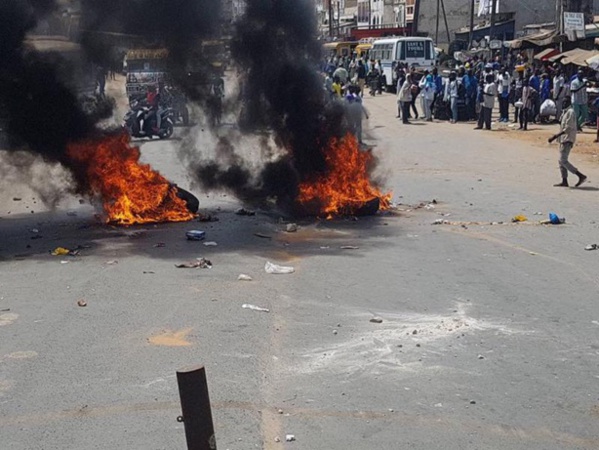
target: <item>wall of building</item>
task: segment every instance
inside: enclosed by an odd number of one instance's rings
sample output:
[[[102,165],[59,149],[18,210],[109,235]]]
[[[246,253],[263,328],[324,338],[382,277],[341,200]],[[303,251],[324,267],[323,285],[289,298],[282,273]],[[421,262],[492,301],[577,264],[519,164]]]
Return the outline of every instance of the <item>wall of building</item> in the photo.
[[[555,0],[498,0],[498,13],[514,13],[516,32],[520,31],[525,24],[554,22],[556,17]],[[460,28],[469,26],[471,0],[444,0],[448,26],[452,41],[454,31]],[[435,38],[437,7],[437,0],[416,0],[420,2],[418,21],[418,30]],[[447,44],[447,34],[442,9],[439,19],[439,44]],[[490,17],[477,17],[478,5],[478,0],[475,6],[475,25]],[[569,0],[574,1],[598,1],[596,0]]]

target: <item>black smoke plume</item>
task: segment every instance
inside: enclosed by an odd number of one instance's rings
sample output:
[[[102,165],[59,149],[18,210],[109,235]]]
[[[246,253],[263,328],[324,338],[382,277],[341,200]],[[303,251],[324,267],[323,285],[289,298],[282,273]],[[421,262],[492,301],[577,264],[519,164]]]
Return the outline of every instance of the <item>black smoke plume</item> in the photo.
[[[25,34],[35,27],[39,18],[53,10],[54,2],[50,0],[1,0],[0,8],[0,113],[6,122],[11,148],[26,147],[33,152],[41,155],[47,160],[59,162],[68,166],[68,161],[65,157],[66,144],[70,141],[82,138],[93,131],[93,121],[82,110],[76,96],[64,82],[59,69],[60,59],[51,54],[41,54],[24,47]]]
[[[268,163],[257,176],[251,177],[249,169],[233,160],[230,166],[213,161],[196,164],[195,171],[196,179],[206,188],[222,187],[232,191],[238,197],[248,202],[260,203],[267,198],[276,198],[278,206],[288,210],[293,209],[300,182],[312,179],[327,170],[325,159],[327,146],[331,138],[343,136],[346,130],[345,111],[342,105],[328,101],[323,88],[323,81],[318,72],[318,66],[322,53],[321,43],[317,39],[317,24],[313,2],[309,0],[248,0],[246,13],[237,25],[232,45],[232,54],[243,75],[241,83],[241,99],[243,103],[240,124],[242,130],[246,132],[267,128],[273,131],[276,144],[286,151],[286,155],[274,163]]]
[[[105,67],[113,66],[115,58],[122,57],[114,50],[120,43],[111,38],[115,33],[123,35],[129,46],[166,48],[169,52],[168,61],[169,75],[174,83],[180,88],[194,101],[203,102],[207,96],[205,87],[211,80],[212,74],[210,57],[202,52],[200,44],[202,40],[217,38],[221,35],[221,0],[133,0],[117,2],[113,0],[82,0],[83,22],[82,44],[97,63]]]

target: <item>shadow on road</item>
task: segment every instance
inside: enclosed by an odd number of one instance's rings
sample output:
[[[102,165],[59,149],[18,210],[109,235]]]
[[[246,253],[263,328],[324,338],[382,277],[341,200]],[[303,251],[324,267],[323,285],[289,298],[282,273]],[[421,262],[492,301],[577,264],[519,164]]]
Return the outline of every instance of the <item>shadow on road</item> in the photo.
[[[336,220],[304,219],[295,221],[299,226],[298,232],[288,233],[285,225],[276,214],[258,213],[254,216],[237,216],[233,210],[222,210],[214,213],[218,218],[218,222],[202,222],[194,221],[182,223],[151,224],[139,226],[125,227],[99,223],[94,216],[68,217],[62,212],[55,212],[16,216],[9,220],[0,220],[0,262],[19,260],[61,260],[78,259],[93,256],[110,260],[136,255],[145,257],[180,261],[218,254],[247,253],[268,257],[281,261],[304,256],[323,255],[364,256],[358,249],[341,247],[364,247],[368,239],[367,248],[388,247],[387,239],[377,239],[397,234],[396,224],[398,217],[396,213],[381,213],[375,216]],[[206,241],[217,242],[218,246],[212,247],[204,246],[202,241],[190,241],[186,239],[185,232],[194,229],[206,231]],[[51,256],[49,252],[58,247],[73,249],[79,248],[78,256]]]

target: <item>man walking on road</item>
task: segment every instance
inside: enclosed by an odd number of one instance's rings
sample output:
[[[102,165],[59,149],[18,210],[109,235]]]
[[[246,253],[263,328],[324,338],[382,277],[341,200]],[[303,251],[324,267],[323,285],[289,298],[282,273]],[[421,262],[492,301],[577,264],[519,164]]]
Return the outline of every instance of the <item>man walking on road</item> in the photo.
[[[568,187],[568,170],[579,177],[578,181],[574,187],[580,187],[588,178],[567,160],[576,140],[578,127],[576,115],[574,110],[569,103],[569,101],[566,97],[564,104],[564,109],[561,120],[559,133],[549,138],[548,142],[551,143],[559,138],[560,140],[560,154],[559,165],[562,178],[562,182],[553,186],[559,187]]]

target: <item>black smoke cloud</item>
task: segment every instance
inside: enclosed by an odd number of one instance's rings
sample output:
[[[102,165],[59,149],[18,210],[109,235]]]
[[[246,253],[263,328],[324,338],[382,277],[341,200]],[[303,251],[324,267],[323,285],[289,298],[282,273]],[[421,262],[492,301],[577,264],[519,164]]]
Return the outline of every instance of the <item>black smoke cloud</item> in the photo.
[[[39,20],[56,11],[55,0],[0,0],[0,120],[5,123],[9,147],[13,149],[25,148],[51,162],[59,162],[72,172],[75,182],[74,191],[84,192],[87,188],[85,177],[66,155],[67,143],[100,134],[96,123],[111,114],[111,107],[91,112],[83,109],[74,88],[76,84],[71,79],[74,72],[65,59],[54,53],[40,53],[24,46],[25,36],[35,28]],[[169,48],[171,72],[177,83],[190,97],[199,101],[205,97],[204,86],[209,78],[208,71],[199,70],[190,78],[189,71],[198,41],[220,33],[220,0],[131,0],[123,3],[111,0],[82,0],[84,32],[80,39],[88,60],[108,68],[115,56],[115,42],[102,38],[112,32],[138,35],[138,40]],[[208,66],[200,55],[195,64],[201,68]]]
[[[110,40],[111,33],[116,33],[133,36],[137,45],[163,47],[169,49],[168,68],[173,82],[179,87],[193,100],[199,102],[206,100],[206,91],[205,86],[211,79],[211,61],[201,51],[199,44],[201,40],[217,38],[221,35],[221,0],[133,0],[117,2],[113,0],[82,0],[83,22],[82,44],[97,63],[106,67],[111,66],[116,55],[114,48],[117,43]]]
[[[59,60],[55,55],[38,53],[24,47],[25,34],[35,27],[39,18],[51,12],[55,6],[52,0],[1,0],[0,5],[0,113],[5,120],[11,148],[25,147],[48,160],[62,163],[68,167],[69,163],[64,154],[66,145],[70,141],[82,138],[90,134],[94,128],[93,120],[82,111],[76,96],[63,82],[59,69]]]
[[[317,39],[317,24],[313,2],[309,0],[248,0],[246,13],[237,25],[232,45],[233,57],[243,75],[241,83],[241,98],[243,103],[240,124],[243,131],[249,132],[266,128],[273,131],[275,141],[287,154],[274,163],[267,163],[257,176],[250,177],[251,170],[236,161],[228,165],[213,161],[195,164],[194,169],[195,178],[206,188],[226,188],[243,200],[261,204],[266,198],[276,198],[279,207],[288,210],[293,210],[300,184],[326,172],[326,149],[331,138],[343,136],[346,131],[345,110],[339,103],[327,101],[322,80],[317,69],[322,53],[321,43]]]

